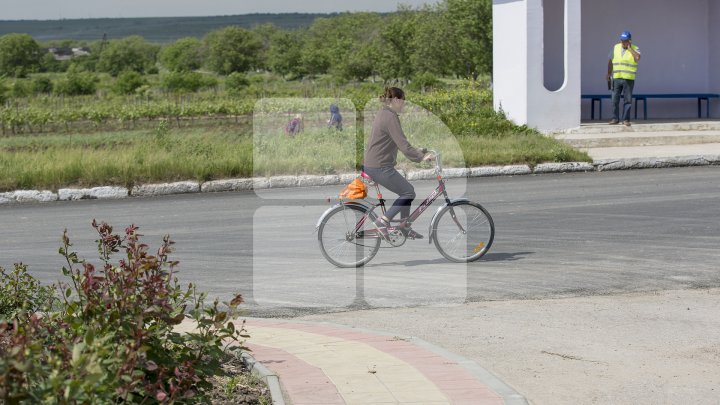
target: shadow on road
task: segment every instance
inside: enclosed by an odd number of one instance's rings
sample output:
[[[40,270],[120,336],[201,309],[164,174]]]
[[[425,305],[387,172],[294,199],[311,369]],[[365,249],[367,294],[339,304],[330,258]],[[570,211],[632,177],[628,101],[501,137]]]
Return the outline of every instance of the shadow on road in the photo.
[[[514,261],[523,259],[527,255],[533,254],[536,252],[517,252],[515,253],[489,253],[482,257],[478,262],[489,262],[510,261]]]
[[[364,267],[369,268],[379,268],[391,266],[417,267],[418,266],[434,264],[454,264],[443,257],[430,260],[413,260],[389,262],[374,264],[369,264]],[[534,254],[535,252],[526,251],[528,252],[502,253],[489,253],[474,263],[485,262],[490,262],[513,261],[521,260],[528,255]]]
[[[412,260],[392,262],[388,262],[376,264],[369,264],[364,267],[372,268],[375,267],[381,268],[383,267],[394,266],[415,267],[419,266],[433,264],[452,263],[447,260],[443,258],[436,258],[438,259],[426,260]]]

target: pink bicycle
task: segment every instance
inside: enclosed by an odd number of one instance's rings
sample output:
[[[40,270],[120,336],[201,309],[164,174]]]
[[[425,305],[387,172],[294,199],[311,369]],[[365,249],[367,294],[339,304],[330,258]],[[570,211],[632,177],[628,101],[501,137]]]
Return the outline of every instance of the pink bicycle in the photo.
[[[318,221],[316,227],[321,252],[328,261],[337,267],[361,267],[373,259],[381,247],[395,248],[404,245],[407,239],[407,228],[442,194],[446,203],[438,208],[430,222],[428,243],[433,243],[442,256],[453,262],[471,262],[479,259],[490,249],[494,238],[494,223],[488,211],[478,203],[462,198],[451,199],[448,195],[442,175],[441,154],[431,150],[435,157],[438,186],[405,220],[393,221],[399,226],[393,226],[383,232],[373,223],[377,217],[385,213],[385,202],[378,186],[364,171],[361,175],[366,184],[374,186],[377,192],[377,203],[366,200],[342,201],[326,210]],[[376,210],[379,206],[381,214]]]

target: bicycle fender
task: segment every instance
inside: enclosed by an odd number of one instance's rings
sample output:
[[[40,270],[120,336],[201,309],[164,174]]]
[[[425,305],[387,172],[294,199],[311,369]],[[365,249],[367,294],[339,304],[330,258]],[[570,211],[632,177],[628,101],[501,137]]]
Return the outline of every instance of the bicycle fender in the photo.
[[[347,201],[349,202],[339,203],[332,206],[325,211],[318,220],[316,224],[316,232],[322,222],[331,211],[338,207],[342,205],[349,206],[355,206],[360,207],[368,211],[371,207],[364,203],[356,201]]]
[[[436,220],[441,211],[445,208],[458,202],[467,202],[471,201],[467,198],[455,198],[450,200],[450,204],[446,203],[438,208],[432,218],[429,225],[428,233],[429,237],[428,238],[428,243],[431,244],[433,240],[434,236],[434,228]]]

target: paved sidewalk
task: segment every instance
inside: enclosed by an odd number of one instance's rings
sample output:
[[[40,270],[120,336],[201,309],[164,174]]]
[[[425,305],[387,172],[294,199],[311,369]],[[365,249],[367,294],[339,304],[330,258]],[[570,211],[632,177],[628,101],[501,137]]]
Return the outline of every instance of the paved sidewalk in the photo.
[[[640,120],[633,123],[631,127],[620,125],[609,125],[605,122],[598,123],[592,122],[583,123],[580,127],[563,133],[553,134],[554,138],[565,142],[575,148],[587,152],[596,166],[606,160],[627,160],[626,164],[620,166],[624,168],[632,168],[636,160],[671,159],[674,166],[698,165],[702,160],[704,164],[718,164],[718,156],[720,156],[720,120],[696,120],[646,121]],[[659,162],[658,166],[665,166],[667,162]]]
[[[707,157],[714,160],[720,155],[720,143],[708,143],[704,144],[674,145],[638,146],[616,147],[605,147],[591,148],[587,149],[587,153],[597,162],[602,160],[611,159],[655,158]]]
[[[418,339],[404,337],[324,323],[315,323],[269,319],[249,318],[246,325],[250,337],[247,343],[255,359],[278,375],[289,402],[296,405],[343,404],[423,404],[430,405],[453,404],[526,404],[525,399],[504,383],[475,363]]]

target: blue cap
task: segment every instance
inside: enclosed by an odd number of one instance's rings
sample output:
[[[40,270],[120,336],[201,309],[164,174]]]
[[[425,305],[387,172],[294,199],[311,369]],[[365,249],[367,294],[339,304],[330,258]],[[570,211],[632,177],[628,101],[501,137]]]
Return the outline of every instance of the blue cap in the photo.
[[[630,40],[631,38],[632,37],[630,32],[628,31],[623,31],[620,35],[620,40]]]

